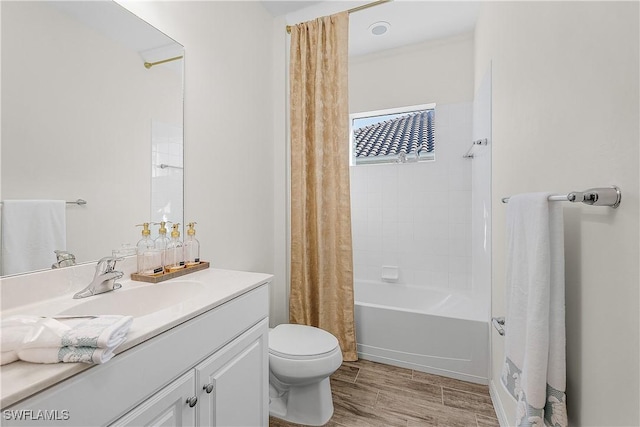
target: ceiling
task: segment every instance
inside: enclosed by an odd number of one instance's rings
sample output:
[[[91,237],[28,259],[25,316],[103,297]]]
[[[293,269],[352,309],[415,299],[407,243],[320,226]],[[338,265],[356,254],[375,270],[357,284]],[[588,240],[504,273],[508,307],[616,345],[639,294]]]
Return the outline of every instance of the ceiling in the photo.
[[[271,15],[275,17],[282,16],[292,12],[294,12],[314,4],[322,3],[322,0],[318,1],[314,0],[315,1],[302,1],[304,0],[294,1],[262,0],[264,6]]]
[[[117,2],[107,1],[47,1],[42,4],[49,6],[69,16],[111,40],[127,48],[139,53],[143,61],[153,62],[183,55],[183,46],[138,17],[126,8],[126,1],[121,0]],[[182,74],[182,63],[178,61],[162,65]]]
[[[480,1],[435,1],[396,0],[350,14],[349,52],[352,57],[425,41],[444,38],[473,31],[481,5]],[[372,1],[335,1],[331,0],[317,1],[280,1],[262,0],[264,7],[275,17],[284,17],[287,24],[294,24],[345,10],[371,2]],[[370,27],[379,20],[389,24],[388,32],[377,36],[371,33]]]

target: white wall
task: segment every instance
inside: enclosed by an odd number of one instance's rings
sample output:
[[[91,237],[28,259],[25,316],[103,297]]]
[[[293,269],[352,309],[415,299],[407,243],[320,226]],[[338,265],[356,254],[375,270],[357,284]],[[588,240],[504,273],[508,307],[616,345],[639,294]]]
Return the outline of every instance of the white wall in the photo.
[[[270,310],[270,326],[289,322],[289,272],[288,263],[290,251],[289,195],[290,189],[290,154],[288,116],[288,63],[290,38],[284,29],[286,25],[284,18],[275,18],[273,22],[272,34],[273,42],[273,82],[272,93],[274,169],[273,174],[274,186],[273,190],[274,240],[273,252],[274,260],[274,274],[278,277],[271,287]]]
[[[386,109],[396,107],[429,103],[446,104],[469,102],[473,99],[473,38],[471,33],[459,36],[409,45],[376,53],[350,58],[349,69],[349,100],[351,113]]]
[[[505,206],[499,201],[502,196],[531,191],[564,192],[614,184],[623,190],[622,205],[617,209],[565,204],[567,367],[567,402],[570,426],[639,425],[639,238],[639,155],[638,151],[639,131],[639,4],[634,2],[496,2],[484,4],[476,29],[476,82],[478,86],[491,60],[493,76],[493,113],[492,180],[493,206],[493,315],[504,315]],[[515,406],[499,385],[504,341],[493,332],[493,379],[496,392],[510,422],[514,420]]]
[[[397,283],[467,291],[471,289],[471,161],[462,157],[470,146],[471,136],[471,102],[466,103],[437,105],[435,117],[435,161],[399,164],[375,164],[351,166],[351,198],[355,280],[381,281],[381,266],[397,266],[400,273]]]
[[[258,2],[131,2],[123,5],[185,46],[185,221],[198,221],[197,236],[201,245],[201,259],[211,262],[213,267],[273,273],[274,227],[273,114],[272,83],[272,31],[273,19]],[[275,284],[285,279],[277,276]]]

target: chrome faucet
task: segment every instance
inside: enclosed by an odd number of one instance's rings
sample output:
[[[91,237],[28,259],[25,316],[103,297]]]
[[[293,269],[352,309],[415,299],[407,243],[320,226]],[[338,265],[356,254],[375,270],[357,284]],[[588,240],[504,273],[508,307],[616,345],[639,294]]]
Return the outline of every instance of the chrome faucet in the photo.
[[[56,255],[56,263],[52,264],[52,269],[65,267],[72,266],[76,264],[75,256],[71,253],[67,251],[59,250],[55,250],[54,252]]]
[[[122,284],[114,282],[123,276],[123,272],[115,270],[116,262],[121,260],[124,258],[105,257],[97,262],[94,278],[91,283],[83,290],[75,294],[72,298],[76,299],[83,298],[115,290],[121,288]]]

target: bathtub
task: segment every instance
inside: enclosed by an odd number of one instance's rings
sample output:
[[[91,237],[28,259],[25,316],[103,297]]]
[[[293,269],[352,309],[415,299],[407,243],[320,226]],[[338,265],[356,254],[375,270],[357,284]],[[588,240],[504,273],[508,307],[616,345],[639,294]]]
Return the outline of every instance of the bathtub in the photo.
[[[468,293],[451,293],[437,289],[391,283],[359,281],[354,284],[356,333],[358,354],[360,358],[482,384],[488,384],[489,321],[488,302],[479,302]]]

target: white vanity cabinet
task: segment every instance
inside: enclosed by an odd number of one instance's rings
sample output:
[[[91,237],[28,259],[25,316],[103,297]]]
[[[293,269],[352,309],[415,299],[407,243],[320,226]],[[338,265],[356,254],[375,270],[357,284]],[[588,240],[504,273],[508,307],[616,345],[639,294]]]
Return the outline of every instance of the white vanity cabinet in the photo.
[[[265,319],[199,364],[193,369],[167,386],[110,426],[112,427],[165,426],[218,426],[229,427],[264,426],[268,425],[268,375],[268,361],[264,356],[268,348],[265,331],[268,331],[268,323]]]
[[[268,426],[268,281],[262,280],[231,299],[227,298],[210,309],[172,327],[164,332],[117,355],[106,364],[95,366],[15,404],[3,409],[2,425],[69,426]],[[30,415],[18,421],[14,415],[25,413]],[[34,415],[43,415],[48,419],[34,419]],[[4,414],[12,410],[10,418]]]

